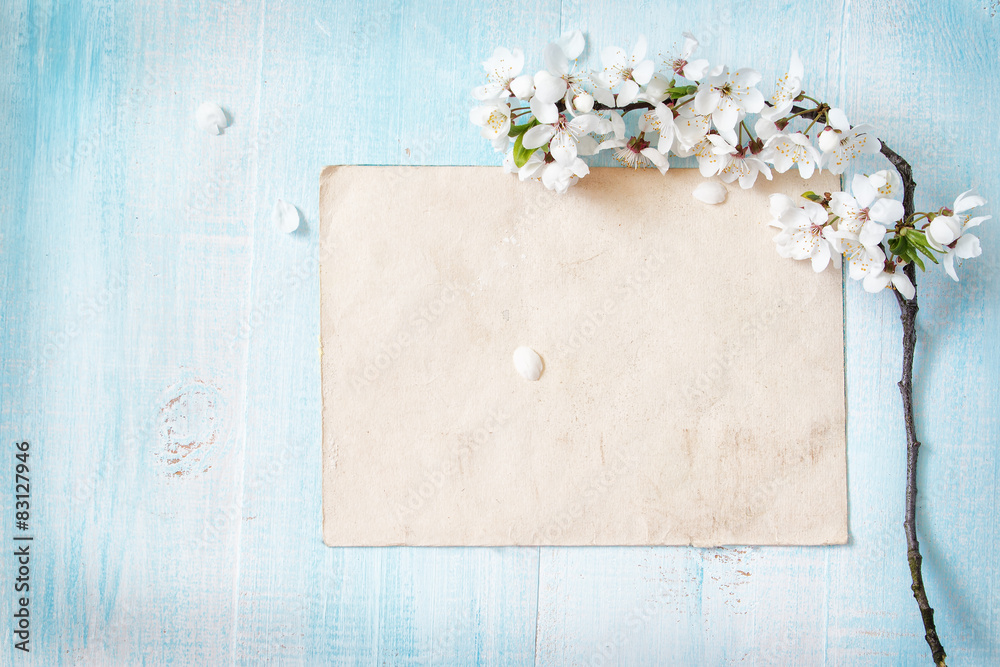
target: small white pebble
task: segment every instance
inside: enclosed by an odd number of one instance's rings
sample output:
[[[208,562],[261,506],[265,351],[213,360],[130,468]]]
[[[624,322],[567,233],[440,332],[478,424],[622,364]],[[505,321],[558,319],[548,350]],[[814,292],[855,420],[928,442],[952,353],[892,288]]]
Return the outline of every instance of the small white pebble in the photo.
[[[290,234],[296,231],[300,223],[300,215],[298,209],[293,205],[289,204],[279,198],[275,204],[272,211],[272,219],[274,223],[282,232]]]
[[[537,381],[542,373],[543,365],[541,358],[533,349],[525,346],[520,346],[514,351],[513,360],[516,370],[521,376],[530,381]]]
[[[705,181],[697,186],[692,193],[694,198],[704,203],[712,205],[717,205],[723,203],[726,199],[727,195],[727,191],[724,185],[717,181]]]
[[[216,135],[220,134],[222,130],[228,126],[228,120],[225,113],[219,105],[213,102],[205,102],[198,107],[196,114],[196,118],[198,126],[205,131],[211,134]]]

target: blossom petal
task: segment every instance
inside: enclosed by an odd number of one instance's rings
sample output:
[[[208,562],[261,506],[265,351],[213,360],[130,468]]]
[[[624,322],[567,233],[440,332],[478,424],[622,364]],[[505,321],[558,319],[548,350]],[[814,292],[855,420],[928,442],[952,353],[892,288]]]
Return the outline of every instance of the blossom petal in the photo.
[[[859,174],[853,177],[851,189],[860,209],[869,208],[878,195],[878,191],[866,176]]]
[[[524,100],[528,100],[534,95],[534,89],[533,76],[526,74],[517,77],[511,81],[510,86],[511,92],[519,99]]]
[[[765,100],[762,93],[755,88],[751,88],[744,95],[740,106],[748,113],[758,113],[763,109]]]
[[[593,93],[594,99],[599,103],[607,107],[612,108],[615,106],[615,101],[613,93],[607,88],[600,86],[596,86]]]
[[[993,217],[988,215],[986,216],[975,217],[968,220],[963,226],[963,230],[965,230],[978,226],[983,222]]]
[[[732,74],[732,81],[739,86],[751,87],[757,85],[762,80],[762,75],[756,70],[752,68],[741,68]]]
[[[911,300],[915,295],[915,288],[907,275],[902,270],[898,270],[891,275],[891,281],[895,289],[907,300]]]
[[[577,143],[571,133],[566,131],[562,131],[556,133],[549,143],[549,151],[556,161],[569,166],[577,157]]]
[[[697,59],[686,64],[683,69],[683,76],[692,81],[697,81],[703,78],[707,73],[709,66],[708,60],[704,59]]]
[[[525,148],[530,149],[538,148],[548,143],[555,134],[556,130],[552,125],[538,125],[526,131],[522,140],[522,144]]]
[[[957,242],[954,249],[957,256],[962,259],[968,259],[978,257],[982,252],[979,239],[975,235],[969,234],[964,234]]]
[[[863,287],[867,293],[877,293],[885,289],[890,283],[891,279],[891,275],[882,270],[882,271],[868,273],[865,277],[863,283]]]
[[[860,208],[855,198],[845,192],[834,192],[831,196],[830,206],[834,214],[845,220],[854,220],[858,215]]]
[[[605,47],[601,52],[601,60],[606,70],[623,67],[627,64],[628,57],[624,50],[619,47]]]
[[[795,206],[791,198],[783,194],[778,193],[770,195],[769,200],[770,213],[773,217],[777,218],[785,211]]]
[[[650,60],[644,60],[633,69],[632,77],[638,84],[643,85],[648,84],[652,77],[654,72],[654,63]]]
[[[536,90],[535,97],[547,103],[554,103],[560,100],[567,90],[567,84],[565,80],[559,77],[553,75],[547,71],[543,70],[537,73],[534,78],[534,82]]]
[[[582,114],[570,121],[569,126],[577,136],[588,134],[597,130],[600,123],[600,118],[593,114]]]
[[[571,30],[563,33],[556,42],[569,60],[576,60],[582,53],[585,47],[585,39],[583,33],[579,30]]]
[[[554,103],[543,101],[541,97],[536,95],[531,98],[529,105],[533,115],[540,123],[547,124],[556,123],[559,118],[558,109]]]
[[[647,51],[647,40],[644,35],[640,34],[634,47],[632,53],[632,61],[635,63],[644,59]]]
[[[567,56],[559,45],[555,43],[549,43],[544,50],[543,56],[547,71],[552,74],[561,77],[569,73],[569,65]]]
[[[869,215],[871,219],[883,224],[891,224],[896,222],[902,218],[905,212],[903,205],[899,200],[880,198],[873,203],[869,210]]]
[[[972,194],[975,191],[970,189],[960,195],[955,201],[953,210],[957,213],[963,212],[972,208],[985,205],[987,202],[983,197]]]
[[[640,89],[639,84],[632,80],[628,80],[622,83],[620,91],[616,99],[616,106],[623,107],[635,101]]]
[[[717,107],[721,98],[721,93],[714,86],[703,84],[696,93],[694,101],[694,105],[696,112],[700,115],[710,115]]]
[[[926,229],[926,234],[929,240],[934,242],[939,247],[947,246],[954,242],[961,234],[961,230],[956,219],[951,216],[938,216],[930,223]]]
[[[650,148],[642,149],[641,154],[651,161],[655,167],[659,170],[661,174],[665,174],[669,168],[669,163],[667,157],[654,148]]]
[[[830,126],[842,132],[846,132],[850,130],[850,124],[844,111],[839,108],[834,108],[829,111],[828,117]]]
[[[723,99],[712,114],[712,118],[713,122],[720,131],[733,131],[739,120],[739,111],[735,104],[728,100]]]
[[[955,281],[960,281],[954,267],[955,252],[949,252],[943,257],[942,263],[946,273]]]
[[[876,247],[882,240],[886,233],[886,228],[879,224],[874,224],[869,222],[862,226],[859,235],[859,240],[864,247]]]

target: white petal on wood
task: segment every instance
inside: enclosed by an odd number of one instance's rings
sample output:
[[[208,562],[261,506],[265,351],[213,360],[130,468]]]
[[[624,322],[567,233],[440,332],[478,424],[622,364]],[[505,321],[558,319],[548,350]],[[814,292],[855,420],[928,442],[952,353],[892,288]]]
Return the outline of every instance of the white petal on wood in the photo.
[[[209,133],[216,135],[220,134],[224,128],[228,127],[228,119],[222,108],[217,104],[213,102],[205,102],[199,106],[196,112],[196,120],[199,127]]]
[[[300,222],[300,215],[298,209],[294,206],[278,198],[272,210],[272,219],[275,225],[283,232],[290,234],[294,232],[298,229]]]

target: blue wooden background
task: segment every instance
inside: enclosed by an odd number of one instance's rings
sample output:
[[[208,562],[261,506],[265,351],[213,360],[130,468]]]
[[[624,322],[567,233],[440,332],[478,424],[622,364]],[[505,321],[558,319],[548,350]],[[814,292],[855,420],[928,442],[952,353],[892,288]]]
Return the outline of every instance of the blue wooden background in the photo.
[[[807,65],[806,88],[842,105],[855,122],[867,121],[915,167],[918,207],[941,207],[970,185],[1000,202],[998,19],[976,1],[739,2],[427,1],[88,2],[4,0],[0,14],[0,318],[0,432],[3,442],[3,554],[12,551],[13,441],[31,441],[33,650],[27,656],[11,649],[13,556],[0,556],[0,664],[161,664],[826,665],[926,664],[928,654],[908,584],[903,531],[904,439],[895,384],[900,370],[900,330],[894,298],[845,287],[850,523],[849,545],[824,548],[662,548],[330,549],[321,544],[317,241],[318,177],[327,164],[494,164],[498,159],[467,121],[470,89],[481,81],[480,62],[499,44],[522,47],[535,68],[545,43],[570,27],[584,29],[594,46],[630,45],[641,30],[664,53],[690,28],[711,60],[758,67],[771,82],[796,47]],[[998,387],[1000,375],[1000,237],[993,222],[981,228],[985,256],[961,266],[961,285],[937,273],[922,279],[916,396],[923,449],[919,516],[929,594],[953,665],[1000,664]],[[194,110],[205,100],[221,102],[233,121],[222,137],[212,137],[195,127]],[[274,228],[269,211],[279,196],[301,207],[305,227],[289,237]]]

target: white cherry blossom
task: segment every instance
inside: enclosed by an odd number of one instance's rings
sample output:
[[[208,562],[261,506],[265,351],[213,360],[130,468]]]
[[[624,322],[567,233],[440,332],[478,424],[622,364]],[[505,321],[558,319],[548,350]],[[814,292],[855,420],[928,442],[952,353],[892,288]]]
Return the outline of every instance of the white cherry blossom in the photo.
[[[970,190],[959,195],[950,211],[952,215],[940,215],[935,217],[925,229],[927,240],[936,250],[945,252],[942,263],[947,274],[955,281],[959,280],[955,268],[955,259],[968,259],[977,257],[982,253],[979,238],[968,232],[992,216],[971,216],[966,212],[974,208],[985,205],[986,200]]]
[[[613,154],[615,159],[624,166],[635,169],[651,165],[656,167],[664,175],[669,169],[669,163],[667,157],[657,149],[653,147],[649,141],[638,137],[634,137],[627,142],[623,142]]]
[[[800,132],[789,134],[779,132],[768,139],[765,144],[765,150],[762,154],[762,158],[770,162],[778,173],[784,173],[793,166],[797,164],[802,178],[810,178],[818,166],[822,156],[812,144],[807,136]]]
[[[817,203],[804,199],[797,204],[785,195],[772,195],[770,200],[773,219],[770,224],[780,230],[774,238],[779,256],[799,260],[809,259],[815,272],[822,272],[831,263],[838,269],[841,265],[841,247],[832,227],[827,224],[829,218],[825,209]]]
[[[830,110],[828,115],[829,125],[820,135],[819,140],[820,149],[824,152],[822,166],[835,174],[842,174],[847,168],[850,162],[862,155],[878,153],[881,149],[881,143],[874,135],[874,128],[866,124],[852,127],[843,111],[835,108]]]
[[[565,114],[558,114],[555,123],[535,126],[525,132],[522,143],[525,148],[531,149],[540,147],[548,143],[550,153],[556,161],[567,165],[573,163],[579,154],[592,154],[596,149],[596,141],[588,135],[598,129],[601,120],[594,114],[583,114],[568,120]]]
[[[676,129],[672,110],[664,104],[658,102],[653,109],[643,114],[639,121],[639,131],[643,133],[655,133],[657,137],[656,146],[660,153],[666,155],[672,147],[675,141]]]
[[[764,97],[755,87],[761,80],[760,73],[750,68],[741,68],[730,74],[727,68],[717,75],[710,75],[700,83],[694,101],[695,110],[702,115],[711,115],[716,128],[722,131],[732,131],[741,119],[741,114],[760,112],[764,106]]]
[[[903,205],[900,201],[879,196],[879,183],[885,183],[881,176],[870,177],[857,175],[853,179],[851,189],[853,194],[845,192],[833,192],[830,204],[832,212],[842,219],[838,224],[839,229],[861,235],[865,229],[870,229],[869,234],[876,234],[875,227],[880,227],[884,235],[884,225],[891,226],[901,219],[904,213]]]
[[[674,55],[668,55],[663,64],[676,74],[692,81],[698,81],[706,75],[710,63],[705,59],[690,60],[699,43],[692,33],[686,31],[683,35],[685,39],[683,47]]]
[[[897,291],[908,300],[915,296],[915,288],[907,275],[903,272],[901,264],[894,264],[894,272],[886,272],[883,268],[877,271],[872,271],[866,275],[863,282],[863,286],[866,291],[872,293],[877,293],[885,289],[890,286]]]
[[[540,171],[542,183],[545,187],[562,195],[581,178],[589,174],[589,169],[585,162],[579,158],[575,158],[567,163],[561,163],[557,161],[545,164]]]
[[[758,174],[763,174],[767,180],[772,180],[771,170],[764,161],[752,154],[738,152],[733,154],[730,163],[720,170],[719,175],[720,179],[728,184],[738,180],[739,184],[742,189],[752,188],[756,181]]]
[[[512,96],[511,83],[521,73],[524,63],[523,52],[517,48],[510,50],[503,47],[497,47],[491,57],[483,63],[483,67],[487,74],[487,83],[474,89],[472,94],[475,99],[479,100],[502,99]]]
[[[610,90],[620,86],[615,102],[616,106],[623,107],[636,100],[640,91],[640,87],[650,83],[655,67],[653,61],[646,59],[647,43],[645,36],[640,35],[630,56],[620,47],[609,47],[602,50],[601,57],[604,68],[602,78],[604,83]]]
[[[506,101],[497,99],[480,106],[474,107],[470,112],[470,121],[475,125],[481,127],[481,136],[490,140],[495,150],[502,152],[506,150],[510,142],[508,134],[511,124],[511,110],[509,105]]]

